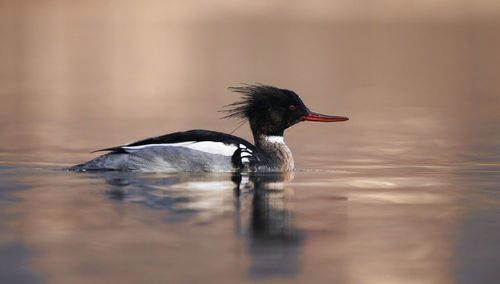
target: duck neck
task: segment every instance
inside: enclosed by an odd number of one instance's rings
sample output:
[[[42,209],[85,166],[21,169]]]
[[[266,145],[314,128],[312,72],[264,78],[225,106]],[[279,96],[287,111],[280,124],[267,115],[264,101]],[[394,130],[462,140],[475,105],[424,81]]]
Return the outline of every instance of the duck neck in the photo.
[[[271,171],[292,171],[294,168],[294,162],[291,151],[288,147],[284,142],[283,135],[265,135],[261,134],[254,137],[255,145],[268,159],[266,163],[270,168]]]

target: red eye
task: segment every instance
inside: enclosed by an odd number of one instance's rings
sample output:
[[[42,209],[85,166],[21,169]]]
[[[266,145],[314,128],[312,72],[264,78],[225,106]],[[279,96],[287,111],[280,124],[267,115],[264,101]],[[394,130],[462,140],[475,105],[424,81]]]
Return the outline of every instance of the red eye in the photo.
[[[293,105],[290,105],[289,108],[289,110],[293,111],[297,108]]]

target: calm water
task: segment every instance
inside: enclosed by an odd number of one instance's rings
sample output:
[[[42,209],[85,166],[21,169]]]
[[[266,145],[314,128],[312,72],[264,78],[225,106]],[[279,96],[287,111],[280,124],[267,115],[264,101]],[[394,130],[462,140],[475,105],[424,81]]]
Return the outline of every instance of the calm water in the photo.
[[[268,175],[240,177],[227,175],[177,175],[118,173],[80,173],[66,172],[47,165],[1,163],[0,256],[2,283],[107,283],[111,282],[138,283],[146,279],[154,283],[195,283],[199,282],[232,283],[261,281],[310,283],[494,283],[499,279],[498,266],[500,231],[499,189],[500,167],[492,165],[460,165],[396,166],[364,163],[360,165],[339,165],[331,169],[300,169],[292,176]]]
[[[497,8],[421,4],[363,8],[339,1],[307,5],[251,4],[202,6],[150,0],[141,2],[127,1],[50,1],[41,6],[29,1],[0,1],[0,29],[0,283],[413,283],[500,283],[500,96],[500,27]],[[218,109],[236,99],[226,88],[241,82],[260,82],[294,89],[314,112],[350,116],[348,123],[301,123],[286,132],[285,140],[293,152],[297,169],[292,175],[257,175],[253,176],[66,172],[60,169],[92,158],[90,151],[175,131],[200,128],[231,132],[238,122],[219,119]],[[234,133],[251,140],[247,124]]]
[[[350,146],[335,138],[337,132],[366,123],[352,117],[349,123],[339,127],[325,124],[302,127],[287,140],[294,151],[298,170],[292,175],[262,175],[252,176],[167,174],[103,173],[78,173],[62,171],[61,167],[69,165],[59,160],[81,162],[81,146],[68,145],[40,150],[18,148],[2,151],[0,169],[0,283],[141,283],[146,279],[153,283],[242,283],[246,282],[301,283],[496,283],[500,278],[498,271],[500,230],[500,165],[492,159],[495,153],[482,159],[467,161],[449,161],[439,158],[422,160],[415,158],[428,153],[440,158],[443,152],[427,150],[422,153],[410,141],[419,139],[388,121],[381,123],[402,138],[385,143],[368,141]],[[472,145],[457,156],[475,156],[478,145]],[[320,135],[309,140],[302,135]],[[410,150],[399,149],[398,143]]]

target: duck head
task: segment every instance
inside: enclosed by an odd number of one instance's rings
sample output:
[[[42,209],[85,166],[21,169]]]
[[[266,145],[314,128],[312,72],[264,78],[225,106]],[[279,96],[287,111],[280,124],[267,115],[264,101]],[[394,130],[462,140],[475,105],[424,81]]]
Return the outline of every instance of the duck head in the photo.
[[[348,117],[327,115],[313,112],[307,108],[298,95],[294,92],[290,90],[259,84],[260,85],[247,85],[236,87],[230,87],[229,89],[237,93],[241,94],[241,100],[226,106],[224,118],[235,118],[246,119],[249,121],[254,137],[263,135],[268,136],[283,136],[284,130],[292,126],[297,123],[304,121],[332,122],[347,121]]]

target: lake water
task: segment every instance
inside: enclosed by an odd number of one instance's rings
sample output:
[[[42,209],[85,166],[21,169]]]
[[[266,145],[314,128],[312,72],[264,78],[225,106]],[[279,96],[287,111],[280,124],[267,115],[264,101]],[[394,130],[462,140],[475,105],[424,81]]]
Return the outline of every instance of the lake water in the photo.
[[[415,14],[403,7],[396,7],[397,15],[356,13],[339,18],[335,8],[323,10],[313,5],[299,13],[293,8],[242,6],[196,7],[178,3],[175,14],[165,2],[145,1],[148,5],[130,2],[96,1],[80,4],[54,1],[44,7],[4,0],[1,11],[0,100],[0,283],[411,283],[500,283],[500,100],[500,56],[500,26],[490,10],[475,9],[470,15],[458,13],[454,8],[424,9]],[[230,132],[238,125],[236,121],[220,120],[218,110],[237,99],[226,88],[243,82],[261,82],[295,90],[312,111],[351,117],[344,123],[301,123],[285,132],[285,140],[294,154],[296,172],[287,175],[171,174],[148,174],[117,172],[85,173],[66,172],[62,168],[91,159],[90,151],[171,132],[199,128]],[[247,124],[234,133],[252,141]]]

